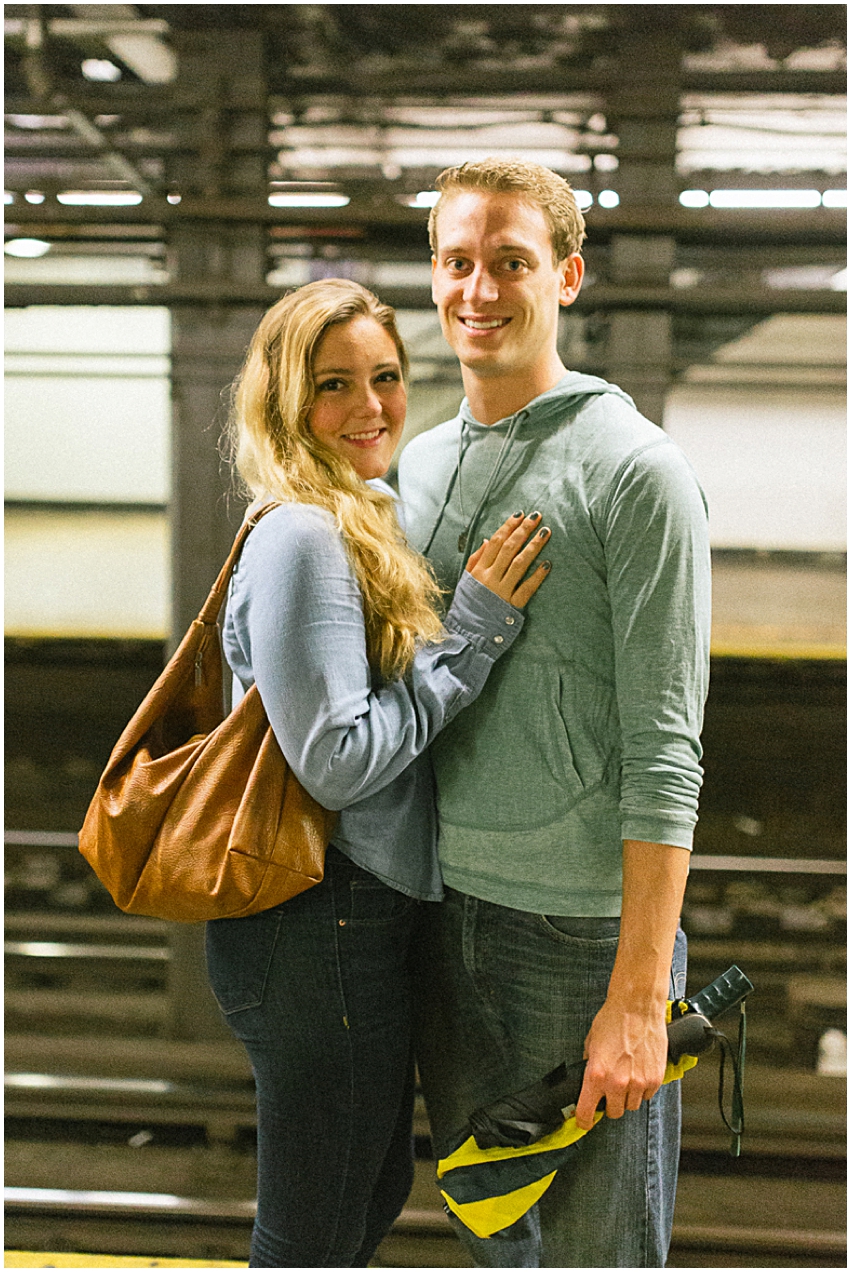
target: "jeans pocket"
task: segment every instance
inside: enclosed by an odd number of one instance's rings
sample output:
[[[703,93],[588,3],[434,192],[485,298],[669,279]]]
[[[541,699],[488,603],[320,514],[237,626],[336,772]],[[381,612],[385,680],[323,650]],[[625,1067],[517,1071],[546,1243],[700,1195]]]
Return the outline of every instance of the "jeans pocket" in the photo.
[[[362,870],[356,878],[351,879],[349,900],[350,906],[348,921],[361,924],[394,922],[406,916],[417,903],[415,899],[384,883],[374,876]]]
[[[600,942],[617,941],[620,930],[620,919],[615,917],[599,917],[540,915],[540,920],[545,930],[557,938],[566,938],[572,941],[581,940],[592,942]]]
[[[279,906],[255,915],[242,918],[212,920],[206,925],[206,953],[208,976],[213,993],[223,1013],[227,1015],[261,1006],[283,918],[283,907]]]

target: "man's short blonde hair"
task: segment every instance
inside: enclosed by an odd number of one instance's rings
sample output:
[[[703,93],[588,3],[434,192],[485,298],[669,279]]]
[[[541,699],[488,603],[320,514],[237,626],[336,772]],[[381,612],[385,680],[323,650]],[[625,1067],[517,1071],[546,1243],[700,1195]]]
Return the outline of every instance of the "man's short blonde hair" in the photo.
[[[519,159],[490,158],[445,169],[434,183],[440,195],[429,216],[429,238],[433,254],[437,252],[437,219],[444,197],[457,192],[472,190],[516,194],[539,206],[550,229],[555,261],[560,261],[580,250],[586,235],[584,218],[577,205],[573,190],[567,181],[545,166]]]

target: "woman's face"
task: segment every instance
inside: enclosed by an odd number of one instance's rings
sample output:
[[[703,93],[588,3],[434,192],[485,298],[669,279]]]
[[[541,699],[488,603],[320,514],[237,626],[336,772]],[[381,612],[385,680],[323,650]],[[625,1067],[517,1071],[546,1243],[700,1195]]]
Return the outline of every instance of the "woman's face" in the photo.
[[[317,348],[313,369],[315,399],[307,420],[310,429],[315,436],[349,461],[359,476],[365,480],[382,476],[388,469],[404,425],[407,397],[395,343],[385,329],[373,318],[361,314],[345,323],[330,327]]]

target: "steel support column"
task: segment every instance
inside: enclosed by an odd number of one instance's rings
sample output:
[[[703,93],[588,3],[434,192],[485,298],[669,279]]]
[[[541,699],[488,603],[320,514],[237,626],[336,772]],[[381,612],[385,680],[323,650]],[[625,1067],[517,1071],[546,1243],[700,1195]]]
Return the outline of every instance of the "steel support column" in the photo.
[[[623,14],[620,63],[606,106],[609,125],[619,135],[617,184],[622,206],[640,205],[666,213],[677,203],[676,144],[679,109],[681,48],[659,22],[648,19],[643,7],[636,10],[628,7]],[[666,395],[672,378],[673,340],[671,312],[660,310],[630,309],[614,308],[610,315],[606,359],[608,376],[632,395],[640,412],[662,425]],[[609,282],[616,287],[668,286],[675,260],[676,240],[668,234],[645,234],[613,234],[610,246]]]
[[[176,643],[197,613],[225,557],[242,512],[219,444],[228,409],[229,387],[242,362],[248,342],[264,308],[218,303],[179,304],[172,308],[173,478],[171,501],[172,563],[172,641]],[[192,117],[201,161],[169,172],[169,185],[176,194],[205,199],[237,196],[265,197],[267,186],[267,99],[261,34],[249,30],[178,34],[179,82],[197,95],[197,110]],[[200,219],[173,226],[167,241],[172,276],[178,284],[216,281],[227,286],[261,287],[266,273],[265,229],[261,222],[235,225]],[[218,1038],[227,1034],[207,983],[203,952],[203,926],[175,926],[171,935],[170,1034],[176,1038]]]
[[[661,426],[663,422],[665,401],[672,377],[673,353],[673,318],[670,310],[614,309],[609,316],[607,351],[608,375],[631,394],[641,412]],[[643,285],[666,285],[674,264],[676,244],[674,239],[666,236],[619,236],[613,238],[611,245],[611,269],[616,285],[639,288]]]

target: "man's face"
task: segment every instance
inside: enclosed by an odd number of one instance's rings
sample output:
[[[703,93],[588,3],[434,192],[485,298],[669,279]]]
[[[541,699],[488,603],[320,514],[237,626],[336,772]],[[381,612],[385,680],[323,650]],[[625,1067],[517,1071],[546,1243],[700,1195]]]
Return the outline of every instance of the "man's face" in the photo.
[[[443,333],[464,367],[481,378],[525,374],[555,357],[559,306],[574,301],[582,278],[582,260],[577,253],[558,263],[554,263],[551,235],[541,208],[517,194],[469,190],[445,195],[437,215],[437,252],[433,260],[432,294],[439,313]]]

